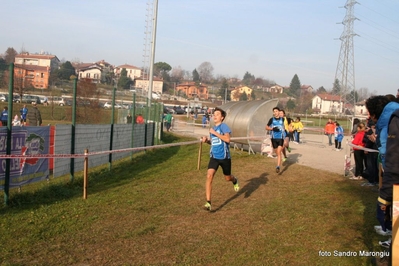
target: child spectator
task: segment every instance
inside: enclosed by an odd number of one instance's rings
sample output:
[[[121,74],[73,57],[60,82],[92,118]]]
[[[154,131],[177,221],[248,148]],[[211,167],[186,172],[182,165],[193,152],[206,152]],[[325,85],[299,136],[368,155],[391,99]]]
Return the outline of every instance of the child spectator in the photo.
[[[334,134],[335,138],[335,147],[336,151],[340,151],[341,149],[341,143],[343,139],[344,135],[343,129],[338,122],[335,122],[335,130]]]
[[[349,179],[356,180],[362,180],[363,178],[362,176],[364,168],[363,162],[364,160],[364,150],[359,149],[354,147],[353,150],[354,150],[355,168],[355,175]],[[355,136],[352,142],[353,145],[364,147],[365,145],[363,141],[365,132],[365,127],[364,123],[359,123],[358,122]]]

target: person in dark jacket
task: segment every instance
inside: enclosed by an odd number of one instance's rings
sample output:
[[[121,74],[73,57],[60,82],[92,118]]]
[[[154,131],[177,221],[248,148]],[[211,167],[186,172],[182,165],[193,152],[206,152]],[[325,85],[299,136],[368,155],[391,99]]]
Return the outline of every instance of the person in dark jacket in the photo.
[[[29,119],[29,125],[32,126],[40,126],[42,125],[42,121],[41,114],[38,108],[37,107],[36,103],[31,104],[33,105],[31,109],[28,113],[27,116],[28,121]]]
[[[8,122],[8,107],[4,107],[3,111],[1,112],[1,116],[0,121],[1,119],[2,126],[7,126]]]
[[[379,191],[379,195],[378,200],[381,211],[378,217],[382,226],[388,228],[392,228],[392,220],[391,213],[393,198],[393,186],[399,184],[399,166],[398,162],[399,154],[399,109],[396,109],[391,116],[389,121],[388,130],[388,138],[386,144],[386,152],[385,163],[382,186]],[[391,238],[386,241],[380,241],[379,243],[381,246],[389,248],[391,245]]]
[[[392,181],[386,171],[386,157],[387,141],[391,138],[388,138],[388,128],[392,114],[399,109],[399,103],[392,101],[392,97],[385,96],[379,95],[381,96],[373,96],[366,100],[366,107],[372,120],[376,123],[376,141],[379,152],[379,159],[380,177],[380,187],[379,196],[377,200],[377,218],[380,223],[381,224],[374,227],[377,233],[381,235],[388,236],[392,235],[392,224],[390,220],[391,204],[392,200],[389,196],[389,188],[392,192]],[[391,239],[379,243],[380,245],[389,249],[391,244]]]
[[[366,186],[373,186],[377,184],[378,182],[378,153],[365,151],[364,153],[365,155],[365,164],[366,168],[363,174],[363,177],[367,179],[370,183],[366,183]],[[376,150],[378,149],[378,148],[375,142],[375,123],[370,119],[368,119],[367,126],[364,138],[365,148]]]

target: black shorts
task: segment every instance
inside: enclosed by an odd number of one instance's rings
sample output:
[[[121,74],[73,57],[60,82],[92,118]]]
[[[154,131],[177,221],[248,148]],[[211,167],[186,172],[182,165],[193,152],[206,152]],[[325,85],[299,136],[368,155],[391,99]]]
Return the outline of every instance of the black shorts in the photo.
[[[280,146],[284,147],[283,146],[284,144],[284,140],[282,139],[273,139],[271,140],[272,146],[275,150],[276,149]]]
[[[224,175],[229,176],[227,175],[231,175],[231,159],[216,159],[211,157],[208,165],[208,169],[214,169],[216,172],[219,166],[221,166]]]

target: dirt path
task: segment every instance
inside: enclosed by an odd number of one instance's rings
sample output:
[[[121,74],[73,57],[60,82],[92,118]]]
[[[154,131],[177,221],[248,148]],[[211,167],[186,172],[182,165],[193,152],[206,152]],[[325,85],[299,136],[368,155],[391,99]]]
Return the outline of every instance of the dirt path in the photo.
[[[350,137],[345,137],[342,143],[343,150],[339,151],[335,151],[334,146],[329,146],[327,136],[319,134],[301,134],[301,144],[296,144],[290,141],[290,145],[292,152],[288,153],[288,159],[290,162],[294,162],[314,168],[328,171],[344,175],[344,168],[345,154],[349,155],[349,148],[346,144]],[[188,126],[182,123],[183,124],[176,124],[174,130],[175,133],[181,135],[185,135],[197,137],[208,135],[209,129],[198,126]],[[256,153],[260,147],[255,145],[253,148]],[[243,146],[245,150],[247,147]]]

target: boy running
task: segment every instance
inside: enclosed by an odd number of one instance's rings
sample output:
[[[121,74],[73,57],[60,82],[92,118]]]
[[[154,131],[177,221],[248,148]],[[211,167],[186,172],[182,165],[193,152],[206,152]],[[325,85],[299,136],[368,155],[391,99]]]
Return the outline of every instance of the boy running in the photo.
[[[273,117],[271,118],[266,126],[266,130],[267,130],[271,132],[271,140],[273,148],[274,150],[275,148],[275,152],[277,155],[277,161],[276,172],[279,173],[280,171],[281,159],[282,161],[281,154],[284,147],[284,140],[286,136],[285,131],[284,122],[284,118],[280,116],[280,111],[278,107],[274,107],[273,110]]]
[[[207,136],[202,137],[201,141],[211,145],[210,154],[210,160],[208,166],[206,184],[206,199],[207,201],[204,207],[210,211],[211,209],[211,202],[212,182],[215,174],[219,166],[221,166],[223,171],[224,176],[226,181],[231,181],[234,186],[234,190],[237,192],[239,189],[239,185],[238,180],[235,176],[231,175],[231,159],[229,147],[231,130],[227,125],[222,122],[226,116],[226,112],[219,108],[215,108],[213,115],[214,127],[209,130],[210,135],[209,139]]]

